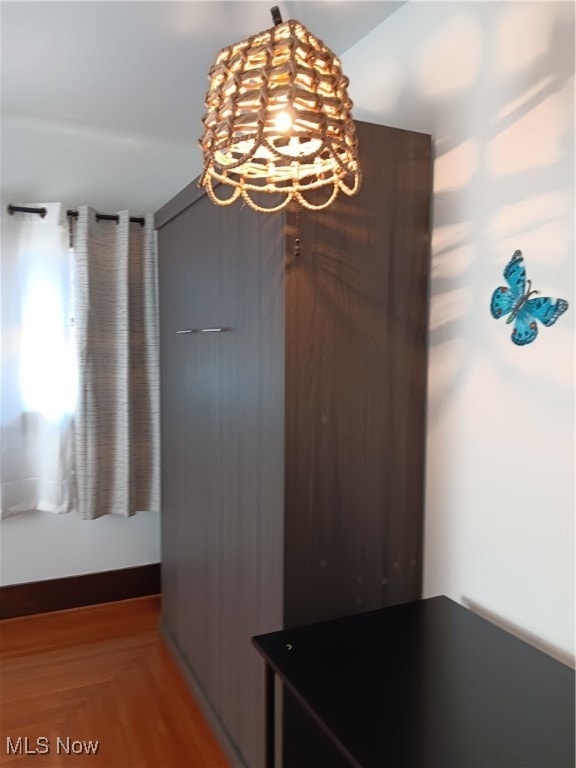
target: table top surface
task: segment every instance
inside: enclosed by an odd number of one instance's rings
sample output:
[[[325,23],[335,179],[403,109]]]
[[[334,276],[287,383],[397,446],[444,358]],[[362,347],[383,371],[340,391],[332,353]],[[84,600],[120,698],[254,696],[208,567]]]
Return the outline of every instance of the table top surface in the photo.
[[[298,628],[253,637],[254,645],[300,702],[354,766],[365,768],[452,767],[481,768],[567,768],[575,765],[575,676],[571,669],[445,597],[436,597]]]

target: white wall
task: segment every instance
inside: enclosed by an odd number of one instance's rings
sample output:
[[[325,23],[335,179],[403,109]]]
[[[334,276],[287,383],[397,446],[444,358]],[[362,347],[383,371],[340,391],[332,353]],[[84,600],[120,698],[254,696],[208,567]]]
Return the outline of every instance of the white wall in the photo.
[[[44,512],[28,512],[4,519],[0,523],[0,584],[5,585],[57,578],[160,562],[159,514],[150,512],[140,512],[130,518],[114,515],[99,518],[95,520],[83,520],[73,513],[60,515]]]
[[[185,144],[144,135],[131,135],[96,128],[64,120],[42,120],[4,114],[2,121],[2,194],[5,199],[19,201],[52,200],[61,202],[65,207],[75,209],[80,205],[90,205],[100,211],[111,212],[128,209],[136,216],[155,211],[192,180],[200,168],[200,155],[193,137]]]
[[[564,660],[574,660],[574,161],[574,3],[410,2],[342,56],[357,118],[432,134],[435,148],[434,176],[425,549],[425,596],[444,594],[486,615]],[[571,307],[553,328],[542,328],[536,341],[523,349],[510,343],[510,326],[489,316],[491,291],[502,282],[502,270],[516,248],[524,251],[529,279],[546,294],[566,298]]]

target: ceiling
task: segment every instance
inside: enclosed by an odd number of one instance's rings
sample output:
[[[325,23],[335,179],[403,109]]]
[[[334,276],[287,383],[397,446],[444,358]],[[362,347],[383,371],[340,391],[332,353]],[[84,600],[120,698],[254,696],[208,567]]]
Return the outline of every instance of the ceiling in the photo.
[[[159,208],[202,170],[198,143],[208,71],[219,49],[273,25],[269,9],[273,2],[154,2],[36,2],[3,0],[0,5],[1,39],[2,172],[0,193],[4,202],[62,201],[69,205],[90,204],[101,210],[128,208],[137,213]],[[361,2],[288,0],[278,3],[283,19],[298,18],[339,56],[404,3],[400,2]]]

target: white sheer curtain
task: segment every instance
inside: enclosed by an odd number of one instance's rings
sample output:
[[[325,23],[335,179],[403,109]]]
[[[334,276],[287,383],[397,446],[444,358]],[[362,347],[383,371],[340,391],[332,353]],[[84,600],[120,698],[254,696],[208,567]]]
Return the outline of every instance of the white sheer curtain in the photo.
[[[2,205],[1,274],[1,383],[0,416],[1,457],[0,470],[0,516],[5,517],[29,510],[67,512],[72,508],[73,491],[71,426],[76,397],[76,377],[73,330],[70,315],[70,259],[66,211],[60,204],[26,203],[26,206],[47,208],[47,215],[43,218],[36,214],[18,213],[10,217]]]

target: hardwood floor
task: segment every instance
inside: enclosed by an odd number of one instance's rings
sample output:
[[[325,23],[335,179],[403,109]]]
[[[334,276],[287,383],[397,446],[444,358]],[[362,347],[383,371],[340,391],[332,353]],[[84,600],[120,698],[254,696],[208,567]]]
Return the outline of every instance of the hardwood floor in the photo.
[[[110,768],[224,768],[228,763],[159,635],[158,626],[160,598],[155,596],[60,612],[0,621],[0,764],[18,768],[59,768],[63,766]],[[96,741],[98,745],[96,753],[91,753]]]

